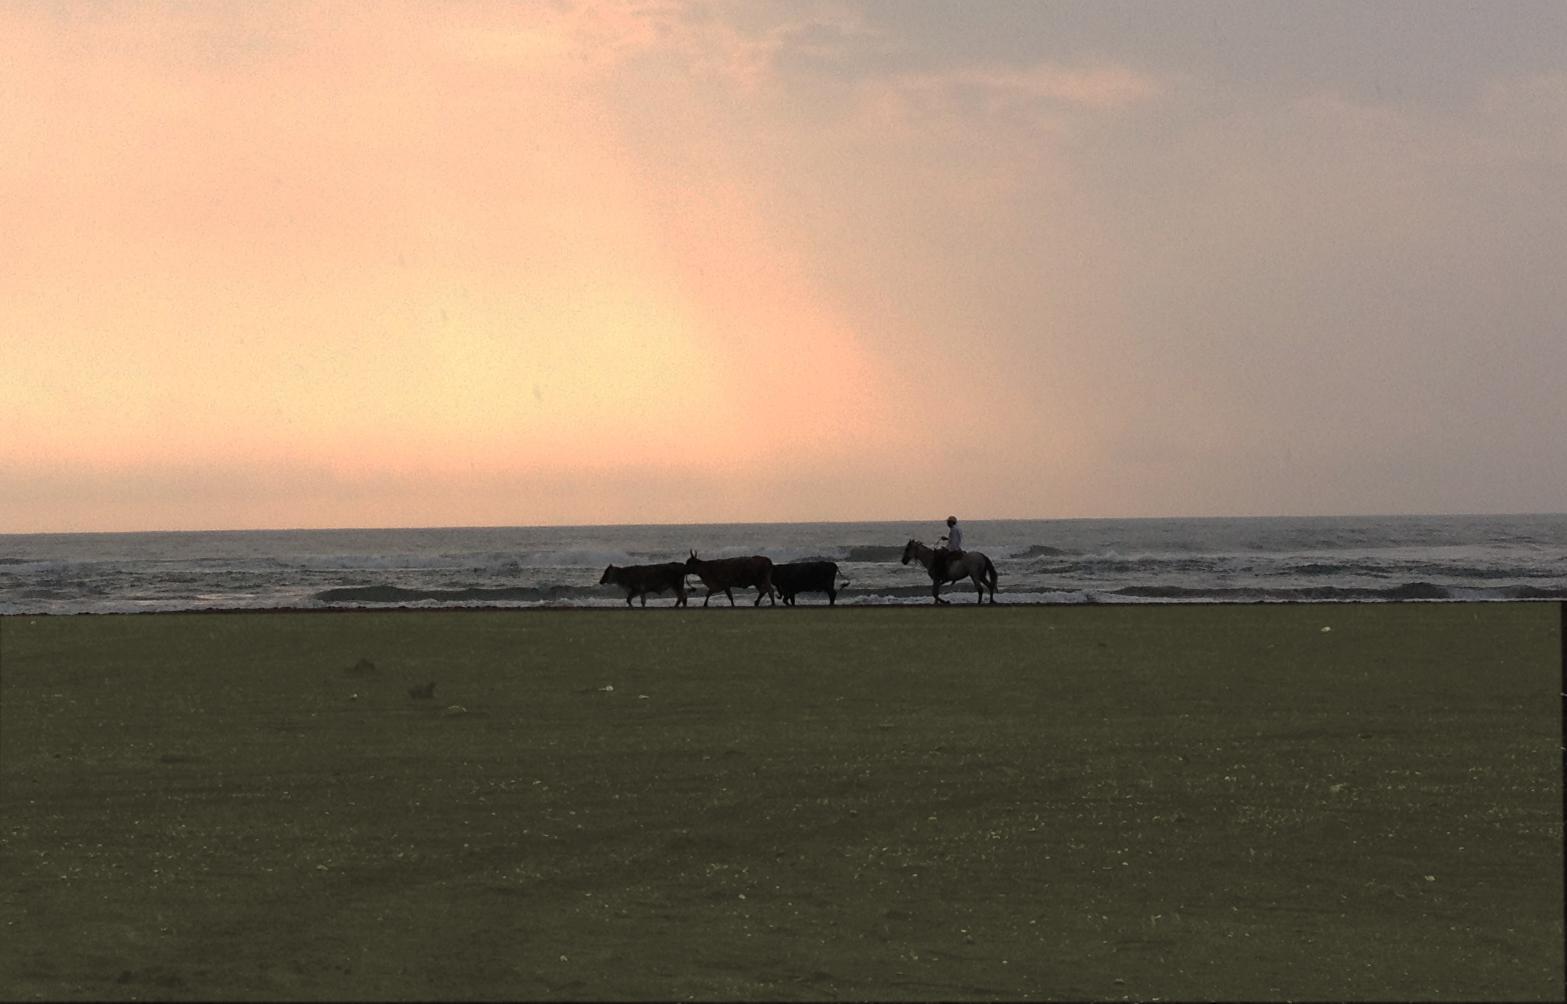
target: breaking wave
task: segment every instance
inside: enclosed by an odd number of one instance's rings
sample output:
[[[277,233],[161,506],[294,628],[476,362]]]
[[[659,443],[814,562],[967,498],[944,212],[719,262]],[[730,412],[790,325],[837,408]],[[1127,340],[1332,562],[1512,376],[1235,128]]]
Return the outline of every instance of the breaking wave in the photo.
[[[864,563],[897,562],[901,559],[905,545],[854,545],[849,547],[843,561]]]
[[[475,587],[446,589],[430,588],[410,588],[388,585],[331,588],[313,594],[313,599],[326,605],[349,604],[403,604],[429,602],[458,604],[471,603],[541,603],[602,594],[602,590],[585,590],[579,587]]]
[[[1227,602],[1294,601],[1300,602],[1343,601],[1376,601],[1514,599],[1548,599],[1567,598],[1567,587],[1547,588],[1516,584],[1491,588],[1449,587],[1417,580],[1386,588],[1329,586],[1282,587],[1195,587],[1171,585],[1128,586],[1108,591],[1108,595],[1178,601],[1201,600]]]
[[[775,561],[834,560],[851,583],[837,604],[930,604],[930,584],[922,569],[900,565],[904,542],[932,526],[890,522],[310,531],[226,531],[173,534],[0,535],[0,613],[71,614],[153,610],[437,607],[612,606],[624,603],[624,591],[597,584],[605,566],[677,561],[694,548],[707,557],[763,553]],[[992,558],[999,573],[998,601],[1005,603],[1207,603],[1211,602],[1529,600],[1567,599],[1567,514],[1543,516],[972,521],[969,542]],[[941,590],[954,603],[972,602],[973,587],[966,579]]]

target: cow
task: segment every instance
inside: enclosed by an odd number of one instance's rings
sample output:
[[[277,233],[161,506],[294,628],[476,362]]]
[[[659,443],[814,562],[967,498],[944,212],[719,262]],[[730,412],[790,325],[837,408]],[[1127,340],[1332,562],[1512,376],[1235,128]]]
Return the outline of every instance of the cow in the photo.
[[[677,596],[675,607],[687,606],[687,592],[685,582],[686,566],[678,561],[649,565],[617,566],[610,564],[599,581],[601,585],[614,584],[627,590],[626,605],[631,607],[633,598],[641,596],[641,606],[646,607],[646,594],[673,590]]]
[[[829,598],[829,606],[834,605],[838,588],[838,565],[831,561],[802,561],[788,563],[774,564],[772,582],[784,604],[794,606],[796,594],[803,592],[825,592]]]
[[[703,606],[708,606],[708,602],[715,591],[722,590],[729,599],[731,606],[735,605],[731,588],[756,586],[758,593],[754,606],[759,606],[761,598],[766,595],[772,605],[776,605],[772,583],[773,562],[767,557],[758,555],[710,560],[699,559],[693,549],[683,567],[686,573],[697,575],[708,590]]]

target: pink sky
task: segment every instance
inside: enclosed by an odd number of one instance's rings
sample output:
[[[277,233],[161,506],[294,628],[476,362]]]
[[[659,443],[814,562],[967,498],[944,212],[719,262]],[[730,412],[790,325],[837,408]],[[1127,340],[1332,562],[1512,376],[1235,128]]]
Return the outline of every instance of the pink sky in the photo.
[[[0,396],[0,531],[919,518],[951,511],[990,517],[1559,510],[1567,492],[1562,395],[1564,293],[1567,72],[1560,66],[1477,66],[1464,94],[1379,100],[1358,73],[1270,88],[1242,84],[1218,51],[1163,52],[1114,37],[1062,51],[955,42],[858,5],[504,4],[21,4],[0,9],[0,298],[8,305]]]

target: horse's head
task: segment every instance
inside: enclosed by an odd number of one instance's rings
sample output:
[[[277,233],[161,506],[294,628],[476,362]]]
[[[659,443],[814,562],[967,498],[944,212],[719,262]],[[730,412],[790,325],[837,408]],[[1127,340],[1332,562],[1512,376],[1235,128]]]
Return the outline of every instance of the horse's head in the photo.
[[[685,563],[685,569],[689,572],[695,570],[700,560],[697,556],[693,548],[689,557]]]
[[[910,538],[907,543],[900,559],[902,564],[907,565],[914,556],[918,545],[917,540]]]

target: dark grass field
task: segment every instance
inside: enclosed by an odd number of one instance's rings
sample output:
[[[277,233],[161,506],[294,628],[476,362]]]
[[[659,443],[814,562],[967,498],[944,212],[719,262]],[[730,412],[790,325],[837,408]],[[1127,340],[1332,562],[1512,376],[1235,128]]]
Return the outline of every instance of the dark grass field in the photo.
[[[1561,613],[1556,603],[1329,605],[209,614],[0,619],[0,997],[64,999],[1281,999],[1562,999],[1564,991]],[[408,688],[433,681],[434,699],[411,699]]]

